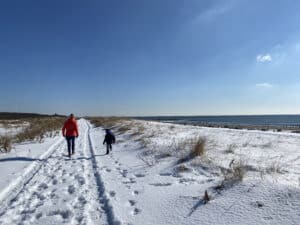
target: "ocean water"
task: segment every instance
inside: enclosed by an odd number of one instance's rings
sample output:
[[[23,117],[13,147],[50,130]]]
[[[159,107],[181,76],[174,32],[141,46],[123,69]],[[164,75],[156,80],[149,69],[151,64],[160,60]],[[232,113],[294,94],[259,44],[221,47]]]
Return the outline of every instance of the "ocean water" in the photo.
[[[300,127],[300,115],[251,115],[242,116],[162,116],[138,117],[138,119],[158,121],[167,122],[190,124],[200,124],[207,123],[205,124],[224,125],[236,125],[255,126],[255,125],[262,126],[260,125],[267,126],[283,126]]]

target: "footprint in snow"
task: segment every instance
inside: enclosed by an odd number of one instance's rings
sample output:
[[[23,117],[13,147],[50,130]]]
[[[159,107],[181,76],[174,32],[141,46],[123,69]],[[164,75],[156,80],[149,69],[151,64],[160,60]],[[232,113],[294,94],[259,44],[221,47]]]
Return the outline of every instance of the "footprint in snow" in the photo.
[[[139,191],[135,190],[131,193],[134,195],[138,195],[139,193]]]
[[[85,218],[82,216],[78,216],[80,217],[76,217],[77,222],[80,224],[83,222],[81,221]]]
[[[39,185],[38,188],[40,190],[47,189],[48,187],[49,186],[45,183],[43,183]]]
[[[30,214],[31,214],[35,213],[36,209],[25,209],[20,212],[20,213],[25,215]]]
[[[163,176],[172,176],[172,173],[167,173],[169,172],[165,173],[161,173],[158,175]]]
[[[111,169],[106,169],[106,172],[111,172]]]
[[[180,178],[179,181],[179,183],[194,183],[196,180],[192,178]]]
[[[128,171],[126,170],[121,170],[120,174],[121,172],[121,174],[124,178],[127,177]]]
[[[171,183],[150,183],[149,185],[157,186],[160,187],[165,186],[169,186],[173,184]]]
[[[69,194],[73,194],[75,191],[75,187],[73,185],[69,185],[71,186],[68,186],[68,192]]]
[[[79,196],[78,200],[82,205],[83,203],[83,205],[87,203],[87,201],[85,197],[83,196]]]
[[[76,174],[75,178],[78,182],[80,185],[84,185],[85,183],[85,178],[81,176],[77,175]]]
[[[134,206],[136,203],[136,201],[132,200],[127,201],[129,202],[130,206]]]
[[[34,191],[33,196],[35,196],[41,201],[45,200],[47,198],[45,196],[37,192],[35,192]]]
[[[58,183],[57,179],[53,179],[55,180],[52,180],[52,185],[56,185]]]
[[[135,174],[135,177],[139,178],[144,177],[145,177],[145,174]]]
[[[50,195],[51,200],[52,199],[55,199],[57,196],[53,191]]]
[[[142,211],[140,209],[136,208],[135,207],[132,213],[134,215],[136,215],[140,213]]]
[[[116,192],[114,191],[110,191],[109,194],[112,198],[113,197],[116,195]]]
[[[137,182],[132,178],[129,179],[129,180],[121,182],[124,184],[133,184]]]
[[[60,215],[63,219],[67,219],[71,217],[72,216],[72,212],[69,210],[55,210],[50,212],[46,215],[49,216],[55,216]]]
[[[35,216],[36,219],[40,219],[43,215],[41,212],[39,214],[38,212]]]

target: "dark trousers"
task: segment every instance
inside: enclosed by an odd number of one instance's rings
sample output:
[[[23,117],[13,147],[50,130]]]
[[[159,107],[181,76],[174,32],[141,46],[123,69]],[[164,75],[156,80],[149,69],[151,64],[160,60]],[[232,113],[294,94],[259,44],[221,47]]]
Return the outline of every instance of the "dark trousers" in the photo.
[[[109,150],[112,150],[112,145],[110,144],[106,144],[106,148],[107,150],[106,154],[109,154]]]
[[[68,149],[68,155],[71,156],[71,150],[73,155],[75,151],[75,136],[68,136],[66,137]]]

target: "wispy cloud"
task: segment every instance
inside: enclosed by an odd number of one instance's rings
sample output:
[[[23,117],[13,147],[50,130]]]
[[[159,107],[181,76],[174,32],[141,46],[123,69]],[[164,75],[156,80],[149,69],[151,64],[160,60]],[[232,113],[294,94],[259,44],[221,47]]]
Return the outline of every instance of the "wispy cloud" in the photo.
[[[203,11],[196,17],[196,21],[201,22],[208,22],[213,20],[219,16],[220,16],[228,12],[234,7],[235,3],[235,1],[233,0],[229,0],[227,1],[220,1],[216,4],[213,5],[209,8],[204,11]]]
[[[272,56],[269,54],[263,54],[265,55],[261,54],[259,55],[257,55],[256,60],[256,61],[260,63],[271,62],[272,60]]]
[[[274,86],[272,84],[265,82],[263,83],[257,83],[255,86],[259,88],[271,88]]]

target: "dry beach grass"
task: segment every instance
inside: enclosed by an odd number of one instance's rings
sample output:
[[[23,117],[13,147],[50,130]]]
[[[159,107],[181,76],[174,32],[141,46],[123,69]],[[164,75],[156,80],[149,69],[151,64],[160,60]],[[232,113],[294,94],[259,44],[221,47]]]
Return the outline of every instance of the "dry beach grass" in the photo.
[[[2,152],[7,152],[11,150],[14,143],[20,143],[26,141],[31,141],[33,140],[42,141],[44,137],[53,135],[53,132],[56,132],[61,129],[63,125],[66,118],[58,116],[51,116],[47,117],[24,118],[16,120],[12,120],[12,124],[26,124],[26,126],[22,127],[23,129],[15,134],[10,136],[6,135],[0,137],[0,148]],[[5,124],[9,124],[6,126],[10,126],[9,120],[5,120]]]

